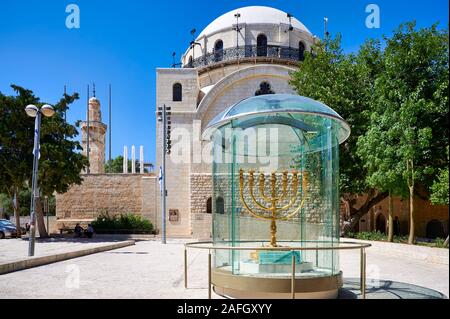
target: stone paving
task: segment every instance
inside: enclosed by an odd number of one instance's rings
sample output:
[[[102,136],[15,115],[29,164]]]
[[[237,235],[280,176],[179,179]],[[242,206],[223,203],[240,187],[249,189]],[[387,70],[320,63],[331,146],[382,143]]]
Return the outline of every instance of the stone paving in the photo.
[[[93,239],[83,238],[54,238],[42,240],[37,239],[35,246],[35,257],[36,257],[69,252],[93,248],[121,241],[122,240],[107,237],[97,238],[91,238]],[[28,257],[28,247],[29,243],[28,240],[20,239],[4,239],[0,241],[0,264],[24,259]]]
[[[189,250],[189,289],[184,289],[183,262],[184,240],[171,240],[164,247],[157,241],[141,241],[132,246],[69,260],[0,276],[0,298],[151,298],[178,298],[182,299],[199,298],[207,298],[207,251]],[[409,288],[402,284],[389,282],[390,281],[406,283],[430,288],[448,296],[449,290],[449,272],[448,265],[429,263],[419,260],[389,256],[368,248],[367,253],[367,262],[368,288],[379,283],[385,290],[374,298],[390,297],[398,291],[407,291],[402,295],[407,297]],[[342,251],[340,256],[341,264],[349,291],[358,294],[355,281],[349,278],[359,278],[359,251]],[[427,293],[408,294],[416,298],[422,297]],[[392,292],[387,292],[388,287],[392,288]],[[378,283],[377,279],[387,280]],[[369,293],[368,298],[372,297]]]

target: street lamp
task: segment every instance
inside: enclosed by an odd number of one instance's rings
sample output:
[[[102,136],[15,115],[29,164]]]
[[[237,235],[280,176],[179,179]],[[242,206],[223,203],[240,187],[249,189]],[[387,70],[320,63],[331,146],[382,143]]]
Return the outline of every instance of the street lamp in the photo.
[[[40,127],[42,114],[46,117],[52,117],[55,113],[54,108],[50,105],[43,105],[40,109],[34,105],[29,105],[24,109],[28,116],[35,118],[34,141],[33,155],[34,155],[33,167],[32,184],[31,214],[29,247],[28,252],[28,256],[34,256],[36,224],[36,213],[35,215],[36,199],[39,197],[37,184],[38,182],[38,168],[40,151]]]

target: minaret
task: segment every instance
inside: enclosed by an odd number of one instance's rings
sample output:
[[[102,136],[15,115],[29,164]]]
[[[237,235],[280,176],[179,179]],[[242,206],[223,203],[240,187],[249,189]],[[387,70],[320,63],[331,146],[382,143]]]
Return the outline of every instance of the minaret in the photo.
[[[89,99],[89,142],[90,154],[89,152],[90,173],[95,174],[105,174],[105,138],[107,127],[102,121],[99,101],[96,97],[94,92],[94,97]],[[87,156],[87,120],[81,123],[83,155]]]

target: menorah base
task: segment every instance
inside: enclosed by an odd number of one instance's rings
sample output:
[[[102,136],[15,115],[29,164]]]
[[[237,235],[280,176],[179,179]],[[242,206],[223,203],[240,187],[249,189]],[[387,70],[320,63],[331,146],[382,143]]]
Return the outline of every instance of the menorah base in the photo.
[[[294,253],[296,265],[297,264],[301,263],[301,255],[299,251],[292,252],[278,251],[261,251],[258,255],[258,260],[260,265],[270,265],[274,264],[279,265],[291,265],[292,263],[292,256]]]

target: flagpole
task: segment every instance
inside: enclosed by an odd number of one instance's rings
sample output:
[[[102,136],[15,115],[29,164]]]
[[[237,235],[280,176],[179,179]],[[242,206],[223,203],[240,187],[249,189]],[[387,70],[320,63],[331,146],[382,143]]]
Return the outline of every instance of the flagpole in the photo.
[[[167,130],[166,128],[167,124],[167,120],[166,107],[164,104],[162,112],[162,116],[163,124],[162,122],[163,137],[162,142],[163,140],[162,161],[162,194],[161,198],[162,202],[161,207],[162,205],[162,236],[161,240],[162,244],[166,244],[166,188],[166,177],[165,179],[166,171],[165,173],[167,147],[166,143],[167,137]]]

